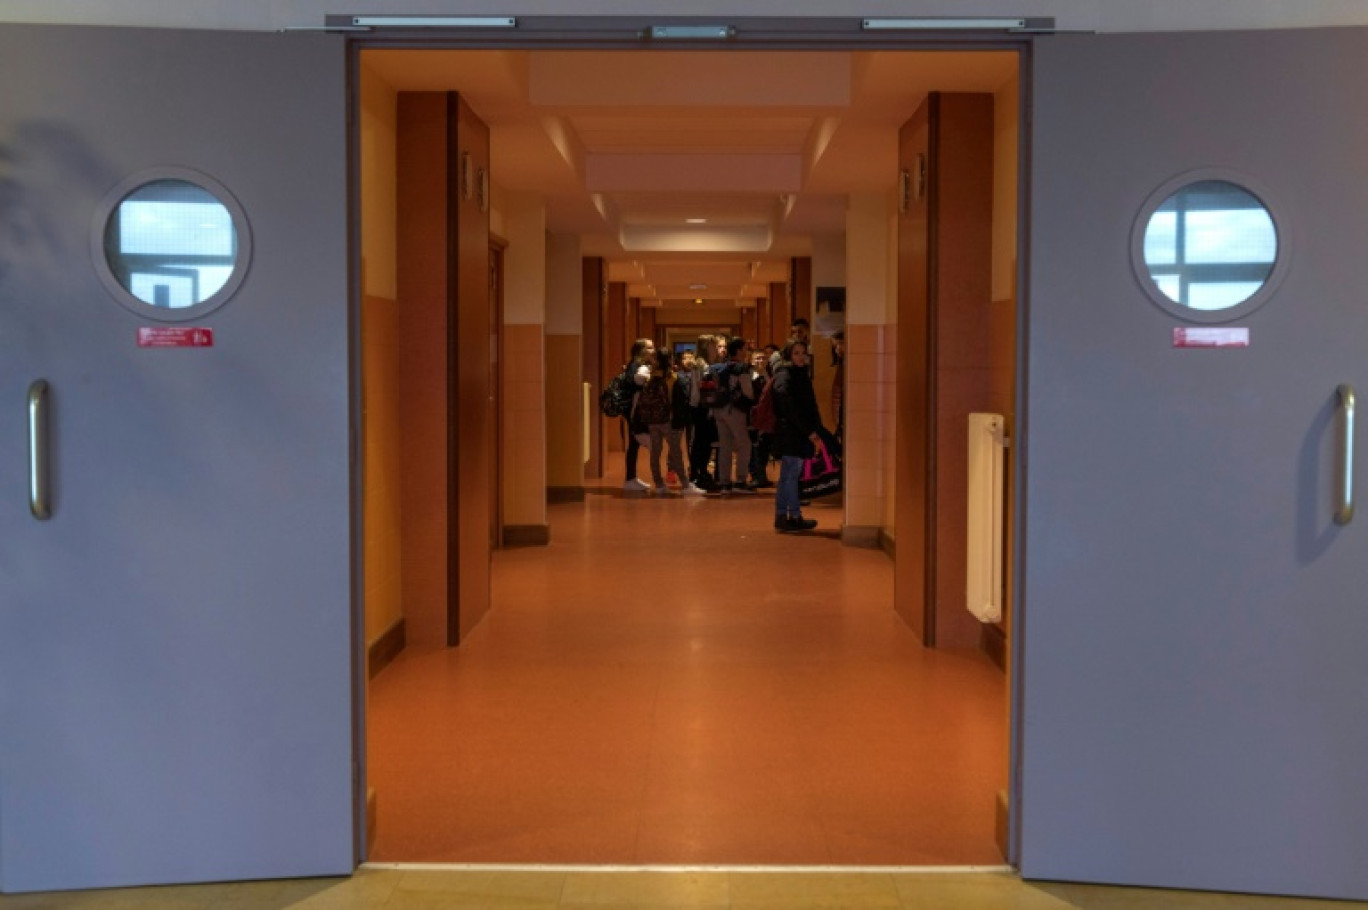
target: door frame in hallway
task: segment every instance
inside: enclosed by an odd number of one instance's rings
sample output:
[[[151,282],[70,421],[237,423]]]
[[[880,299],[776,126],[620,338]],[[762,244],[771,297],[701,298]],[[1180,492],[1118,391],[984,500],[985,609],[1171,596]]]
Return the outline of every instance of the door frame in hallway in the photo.
[[[902,52],[967,51],[1016,53],[1018,60],[1018,117],[1016,241],[1015,284],[1020,291],[1016,299],[1016,372],[1014,384],[1018,437],[1026,435],[1026,417],[1024,408],[1026,285],[1021,276],[1026,260],[1026,226],[1028,222],[1028,155],[1031,38],[1029,34],[960,32],[941,35],[926,32],[864,31],[858,18],[802,19],[750,18],[735,21],[735,32],[724,41],[689,41],[686,49],[715,51],[796,50],[833,52],[874,51]],[[618,52],[671,49],[643,39],[655,27],[679,23],[654,17],[518,16],[516,30],[467,29],[401,30],[347,35],[352,106],[359,107],[361,54],[369,50],[566,50]],[[1018,850],[1016,809],[1020,758],[1017,719],[1019,664],[1013,660],[1008,666],[1009,740],[1007,860],[1015,863]],[[1018,576],[1024,545],[1016,546],[1007,573],[1013,588],[1019,590]],[[1019,541],[1025,508],[1014,502],[1011,534]],[[354,115],[351,138],[355,158],[360,152],[360,118]],[[1013,459],[1014,490],[1020,490],[1024,459]],[[350,17],[329,16],[329,27],[350,28]],[[359,172],[354,168],[352,199],[360,200]],[[1053,20],[1030,20],[1033,28],[1050,29]],[[364,758],[361,770],[364,790]]]

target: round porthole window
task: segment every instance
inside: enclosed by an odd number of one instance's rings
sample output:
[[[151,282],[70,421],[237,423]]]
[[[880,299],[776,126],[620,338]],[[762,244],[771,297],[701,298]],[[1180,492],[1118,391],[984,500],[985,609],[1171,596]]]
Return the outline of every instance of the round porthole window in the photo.
[[[245,277],[252,247],[245,214],[226,188],[202,174],[179,169],[162,169],[127,180],[109,194],[97,215],[92,238],[92,251],[101,280],[116,300],[140,316],[165,321],[183,321],[197,318],[227,302]]]
[[[1161,308],[1192,322],[1222,322],[1236,319],[1256,309],[1269,299],[1280,282],[1288,261],[1286,231],[1281,231],[1265,193],[1251,189],[1246,180],[1215,174],[1189,174],[1168,183],[1151,196],[1137,221],[1132,240],[1132,258],[1137,277],[1145,291]]]

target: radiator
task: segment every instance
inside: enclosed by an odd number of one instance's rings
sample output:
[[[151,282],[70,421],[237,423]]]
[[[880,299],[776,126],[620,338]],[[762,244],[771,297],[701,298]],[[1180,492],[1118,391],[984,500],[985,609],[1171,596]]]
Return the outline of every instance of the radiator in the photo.
[[[593,390],[590,382],[583,382],[582,421],[581,433],[583,464],[588,464],[591,459],[591,416],[596,413],[593,400]]]
[[[980,622],[989,623],[1001,621],[1003,600],[1004,504],[1004,469],[1007,440],[1003,415],[972,412],[968,417],[968,458],[966,607]]]

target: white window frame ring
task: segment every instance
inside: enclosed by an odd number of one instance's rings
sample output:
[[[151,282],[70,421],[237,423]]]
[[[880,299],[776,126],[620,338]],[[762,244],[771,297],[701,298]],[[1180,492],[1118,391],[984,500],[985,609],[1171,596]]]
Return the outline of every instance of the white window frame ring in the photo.
[[[233,194],[219,181],[199,171],[183,167],[161,166],[141,171],[122,180],[107,193],[96,208],[90,235],[90,251],[97,276],[104,287],[117,303],[139,317],[161,322],[186,322],[198,319],[219,308],[235,295],[247,277],[252,259],[253,248],[251,231],[245,210]],[[121,283],[108,262],[105,246],[105,236],[109,220],[116,215],[120,205],[129,195],[146,184],[169,180],[176,180],[194,185],[213,195],[230,213],[236,237],[237,253],[231,274],[220,289],[204,300],[187,307],[171,308],[153,306],[135,295]]]
[[[1160,185],[1145,199],[1133,224],[1130,240],[1130,255],[1133,272],[1139,287],[1151,301],[1162,310],[1187,322],[1210,324],[1228,323],[1245,317],[1262,307],[1277,293],[1291,267],[1293,247],[1293,229],[1286,209],[1260,181],[1227,168],[1210,167],[1188,171],[1174,176]],[[1186,306],[1171,299],[1160,289],[1151,276],[1149,266],[1145,259],[1145,236],[1152,216],[1173,195],[1186,186],[1207,181],[1219,181],[1239,187],[1258,199],[1270,217],[1276,233],[1277,249],[1272,269],[1256,292],[1236,305],[1223,309],[1207,310]]]

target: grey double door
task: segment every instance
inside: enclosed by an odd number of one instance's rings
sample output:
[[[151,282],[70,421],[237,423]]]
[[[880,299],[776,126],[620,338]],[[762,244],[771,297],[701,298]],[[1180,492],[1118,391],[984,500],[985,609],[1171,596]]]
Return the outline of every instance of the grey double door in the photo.
[[[5,26],[0,32],[0,370],[0,889],[10,891],[349,873],[354,863],[345,68],[341,42],[316,36]],[[166,240],[135,224],[156,216],[191,234],[222,229],[225,212],[175,193],[200,179],[239,207],[239,253],[251,253],[222,307],[187,320],[171,310],[182,295],[222,282],[219,243],[191,244],[180,262],[164,257]],[[101,278],[102,206],[121,185],[133,192],[116,228],[128,258],[122,279],[161,306],[124,306]],[[29,391],[40,384],[38,438],[42,503],[31,510]],[[137,197],[140,174],[153,185]]]
[[[9,891],[346,873],[355,859],[354,715],[345,68],[341,42],[327,37],[8,26],[0,30],[6,82],[0,101],[0,889]],[[1039,38],[1032,51],[1023,500],[1017,706],[1020,863],[1027,877],[1368,898],[1368,607],[1368,514],[1338,525],[1343,437],[1338,387],[1368,388],[1368,311],[1361,266],[1368,229],[1368,110],[1360,103],[1368,34],[1340,31]],[[1252,184],[1278,227],[1277,289],[1226,325],[1249,330],[1247,348],[1175,348],[1173,330],[1213,324],[1159,305],[1134,264],[1136,223],[1157,191],[1190,173]],[[160,168],[204,175],[232,196],[251,233],[251,260],[225,304],[200,318],[175,322],[119,305],[100,276],[97,217],[112,189]],[[212,347],[138,347],[139,328],[212,329]],[[30,511],[30,435],[44,446],[49,518]],[[31,434],[25,394],[46,381],[46,431]],[[177,294],[185,274],[146,279]]]

